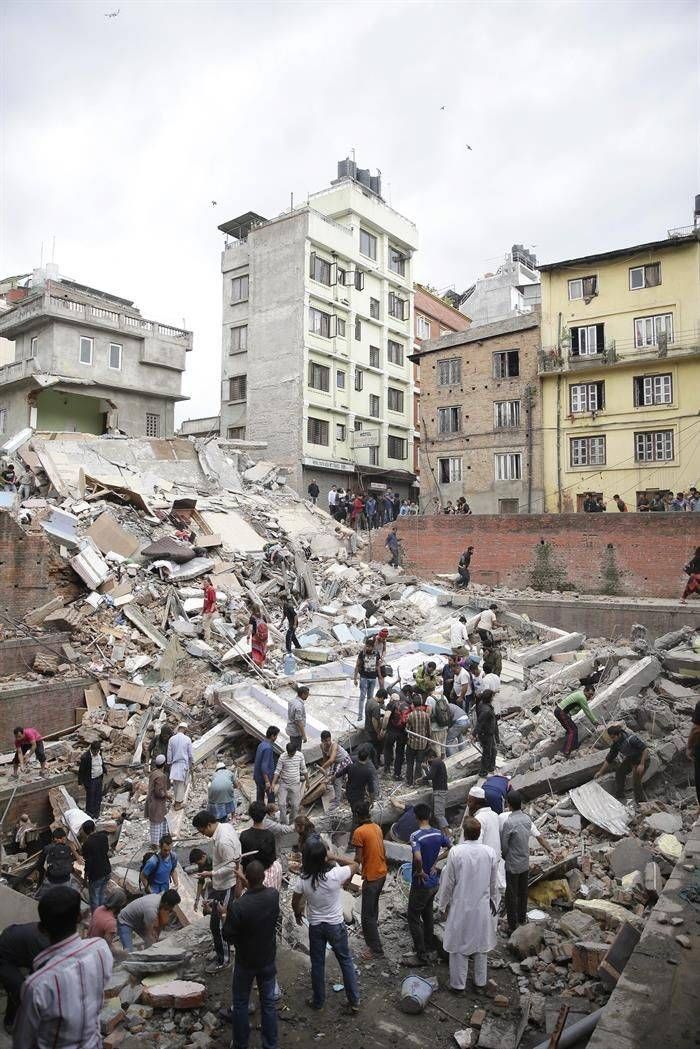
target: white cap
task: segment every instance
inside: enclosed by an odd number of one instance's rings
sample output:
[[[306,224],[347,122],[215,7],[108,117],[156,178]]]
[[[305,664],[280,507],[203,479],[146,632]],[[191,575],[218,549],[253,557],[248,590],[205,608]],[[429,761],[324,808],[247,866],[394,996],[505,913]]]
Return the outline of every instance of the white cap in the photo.
[[[469,797],[480,799],[485,799],[485,793],[483,788],[477,786],[473,786],[469,791]]]
[[[178,723],[177,729],[187,729],[187,723],[183,721],[179,722],[181,723]]]
[[[166,762],[166,758],[164,755],[160,754],[155,758],[155,762],[156,766],[161,766],[165,764]]]
[[[225,762],[221,761],[219,762],[218,762],[216,766],[216,770],[222,769],[226,769],[227,766],[226,766]]]

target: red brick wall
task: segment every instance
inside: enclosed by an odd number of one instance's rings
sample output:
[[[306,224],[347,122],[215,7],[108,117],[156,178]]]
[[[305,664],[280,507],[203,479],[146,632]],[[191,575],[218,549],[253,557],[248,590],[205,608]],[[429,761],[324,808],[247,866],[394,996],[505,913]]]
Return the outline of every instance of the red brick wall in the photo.
[[[15,618],[19,618],[55,597],[59,592],[69,600],[78,594],[77,577],[59,556],[41,529],[29,531],[24,531],[7,510],[0,510],[0,612]]]
[[[31,765],[32,774],[36,779],[29,782],[22,782],[13,797],[15,782],[0,790],[0,811],[6,813],[2,826],[2,837],[5,842],[12,840],[14,831],[20,816],[25,812],[40,830],[48,828],[55,819],[48,795],[49,789],[64,785],[78,803],[82,803],[82,791],[77,788],[77,776],[71,772],[39,779],[36,765]],[[37,847],[33,846],[32,851]]]
[[[7,686],[0,691],[0,748],[6,752],[12,752],[14,745],[12,731],[15,726],[35,727],[44,737],[75,725],[74,709],[85,707],[84,689],[94,682],[89,678],[72,678],[58,682],[35,683]]]
[[[679,597],[686,578],[681,570],[700,542],[700,517],[689,513],[647,514],[606,514],[433,516],[401,518],[397,522],[407,568],[425,576],[455,571],[462,550],[473,544],[472,575],[474,582],[523,588],[535,585],[539,590],[572,589],[587,593],[615,593],[653,597]]]

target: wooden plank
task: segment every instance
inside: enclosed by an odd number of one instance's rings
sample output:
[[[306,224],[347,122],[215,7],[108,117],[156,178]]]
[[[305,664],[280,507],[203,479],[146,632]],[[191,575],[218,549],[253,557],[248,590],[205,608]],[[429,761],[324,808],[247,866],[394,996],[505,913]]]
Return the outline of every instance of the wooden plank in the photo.
[[[160,649],[166,649],[167,641],[163,634],[148,622],[138,609],[131,605],[127,605],[123,607],[123,615],[135,626],[155,643]]]
[[[84,689],[84,693],[87,710],[91,712],[95,710],[102,709],[104,706],[104,701],[102,691],[99,685],[92,685]]]

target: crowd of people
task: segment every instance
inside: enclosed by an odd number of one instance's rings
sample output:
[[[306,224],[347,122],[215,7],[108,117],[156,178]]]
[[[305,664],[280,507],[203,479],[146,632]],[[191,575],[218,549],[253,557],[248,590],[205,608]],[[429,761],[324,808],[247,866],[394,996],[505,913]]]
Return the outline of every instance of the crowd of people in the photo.
[[[683,492],[658,491],[655,493],[638,495],[636,508],[637,512],[700,512],[700,494],[695,486],[691,486],[687,493]],[[589,492],[585,496],[583,502],[583,512],[588,513],[606,512],[607,505],[602,495]],[[629,507],[619,494],[615,494],[612,499],[618,511],[628,513]]]

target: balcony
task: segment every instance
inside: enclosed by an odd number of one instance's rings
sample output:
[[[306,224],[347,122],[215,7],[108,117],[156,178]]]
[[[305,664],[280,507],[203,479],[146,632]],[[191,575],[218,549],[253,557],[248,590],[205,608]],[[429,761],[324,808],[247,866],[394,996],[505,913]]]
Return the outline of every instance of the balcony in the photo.
[[[11,383],[15,383],[23,379],[29,378],[38,371],[37,363],[36,359],[28,359],[10,363],[0,367],[0,386]]]
[[[13,340],[30,322],[39,317],[59,319],[73,323],[82,324],[141,337],[175,342],[189,352],[192,347],[192,333],[188,331],[146,319],[139,316],[52,294],[45,290],[4,314],[0,315],[0,335]]]
[[[700,332],[697,328],[675,333],[673,339],[653,345],[636,346],[633,340],[610,340],[601,352],[590,355],[573,355],[568,344],[558,347],[543,347],[538,354],[538,375],[583,372],[602,367],[622,367],[667,358],[691,357],[700,353]]]

